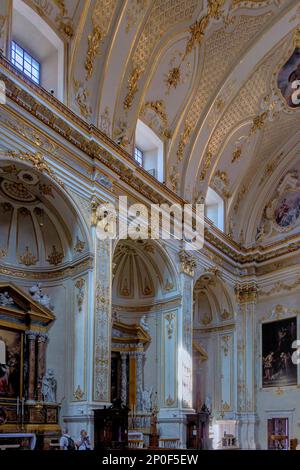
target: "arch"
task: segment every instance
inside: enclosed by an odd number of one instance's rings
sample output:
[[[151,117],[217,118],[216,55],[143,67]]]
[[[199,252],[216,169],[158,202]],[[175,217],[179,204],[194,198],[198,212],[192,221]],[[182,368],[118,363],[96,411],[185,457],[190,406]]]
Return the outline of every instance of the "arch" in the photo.
[[[234,320],[234,309],[231,295],[225,282],[221,278],[218,270],[211,269],[203,272],[196,281],[194,287],[194,328],[202,328],[209,327],[225,322]]]
[[[91,252],[91,243],[89,231],[80,209],[64,188],[57,181],[26,162],[21,162],[1,155],[0,160],[0,192],[1,206],[6,213],[2,218],[2,224],[6,224],[2,231],[7,231],[7,242],[10,253],[15,252],[15,240],[22,245],[28,256],[30,250],[26,248],[24,226],[20,225],[22,213],[26,218],[29,238],[36,240],[36,253],[32,259],[34,267],[44,265],[48,268],[55,268],[80,258]],[[13,262],[18,264],[17,256]],[[5,256],[0,260],[5,263]],[[41,257],[36,255],[43,253]],[[4,253],[8,250],[4,248]],[[1,239],[5,238],[4,234]]]
[[[236,95],[237,91],[242,87],[253,70],[253,64],[258,64],[286,35],[297,27],[296,15],[297,5],[292,5],[287,12],[271,25],[264,35],[259,36],[258,40],[254,44],[238,62],[237,62],[212,101],[204,120],[198,126],[197,133],[192,144],[189,148],[189,157],[183,169],[183,188],[185,188],[184,197],[188,197],[189,182],[197,182],[199,175],[199,171],[211,137],[215,131],[221,118]],[[215,105],[220,101],[225,94],[227,104],[224,108],[221,113],[218,113],[218,119],[214,119],[213,114],[216,109]],[[225,89],[230,89],[230,96],[227,96]],[[208,123],[214,122],[213,127]],[[234,87],[230,86],[234,82]],[[193,187],[193,183],[190,186]]]
[[[149,307],[160,301],[165,301],[177,294],[178,288],[178,278],[175,266],[173,264],[168,253],[164,250],[158,242],[151,240],[135,240],[127,239],[125,240],[117,240],[114,245],[113,266],[113,302],[117,305],[123,305],[138,304]]]

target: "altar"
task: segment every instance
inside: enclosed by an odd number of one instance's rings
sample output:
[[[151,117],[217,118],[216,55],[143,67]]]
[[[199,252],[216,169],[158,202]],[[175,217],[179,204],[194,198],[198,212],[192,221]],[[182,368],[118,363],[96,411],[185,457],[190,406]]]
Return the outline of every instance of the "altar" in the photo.
[[[22,448],[22,439],[28,438],[30,442],[29,448],[46,449],[50,447],[51,440],[60,436],[59,417],[59,407],[51,393],[47,393],[47,385],[50,392],[52,382],[55,386],[55,380],[51,371],[46,369],[46,350],[48,337],[47,332],[56,318],[51,310],[35,301],[20,288],[11,283],[0,283],[0,444],[5,441],[2,446],[20,446],[15,442],[19,440]]]

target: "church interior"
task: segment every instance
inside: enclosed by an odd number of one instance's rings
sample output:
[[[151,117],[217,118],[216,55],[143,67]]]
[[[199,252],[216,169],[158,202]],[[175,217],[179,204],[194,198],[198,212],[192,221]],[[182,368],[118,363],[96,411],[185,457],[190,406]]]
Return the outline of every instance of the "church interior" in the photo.
[[[84,428],[94,448],[235,449],[290,450],[300,446],[300,344],[297,338],[300,331],[300,0],[0,0],[0,449],[59,449],[62,430],[76,440]],[[129,209],[121,223],[130,224],[144,207],[204,206],[204,243],[191,251],[181,237],[137,236],[99,236],[99,227],[110,228],[114,225],[100,209],[105,205],[119,207],[120,198],[126,198]]]

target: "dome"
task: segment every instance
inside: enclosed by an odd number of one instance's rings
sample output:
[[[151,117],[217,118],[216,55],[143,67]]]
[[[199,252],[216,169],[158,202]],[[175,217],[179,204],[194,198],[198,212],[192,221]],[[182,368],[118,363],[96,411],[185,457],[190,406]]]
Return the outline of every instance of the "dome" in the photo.
[[[113,262],[114,275],[113,284],[113,293],[116,303],[123,303],[127,301],[139,300],[144,304],[159,298],[167,296],[176,290],[176,282],[174,278],[173,270],[166,256],[158,246],[152,242],[145,240],[134,241],[130,240],[122,240],[117,244],[114,255]]]
[[[1,222],[0,239],[0,255],[1,263],[26,268],[46,267],[51,269],[70,261],[77,254],[85,249],[82,233],[69,209],[67,209],[66,204],[54,185],[49,183],[46,177],[38,172],[21,165],[16,165],[9,162],[3,162],[0,167],[0,218]]]

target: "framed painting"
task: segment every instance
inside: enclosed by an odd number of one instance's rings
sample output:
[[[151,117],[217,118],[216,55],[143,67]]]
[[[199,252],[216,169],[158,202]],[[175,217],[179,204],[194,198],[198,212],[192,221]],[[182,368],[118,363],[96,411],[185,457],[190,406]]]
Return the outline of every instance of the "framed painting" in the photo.
[[[0,399],[14,399],[22,396],[22,373],[23,369],[22,364],[23,340],[23,336],[22,332],[7,329],[0,327]]]
[[[300,191],[290,191],[284,194],[284,195],[278,202],[274,212],[274,219],[276,223],[279,228],[289,228],[295,226],[299,220],[300,212]]]
[[[290,318],[262,324],[262,387],[280,387],[284,386],[297,385],[297,365],[292,362],[292,354],[296,350],[292,348],[292,344],[297,338],[297,317]]]

